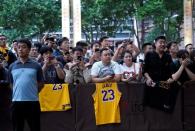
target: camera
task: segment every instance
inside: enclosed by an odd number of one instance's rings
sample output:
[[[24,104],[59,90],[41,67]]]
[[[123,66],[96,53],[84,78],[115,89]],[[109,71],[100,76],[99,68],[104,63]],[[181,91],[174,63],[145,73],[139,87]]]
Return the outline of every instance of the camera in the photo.
[[[82,56],[77,56],[77,60],[80,61],[82,61]]]
[[[124,71],[123,76],[126,80],[130,75],[130,73],[128,72],[125,72]]]
[[[144,60],[140,59],[139,58],[139,63],[144,63]]]
[[[100,51],[100,49],[98,48],[96,48],[95,51],[96,52]]]

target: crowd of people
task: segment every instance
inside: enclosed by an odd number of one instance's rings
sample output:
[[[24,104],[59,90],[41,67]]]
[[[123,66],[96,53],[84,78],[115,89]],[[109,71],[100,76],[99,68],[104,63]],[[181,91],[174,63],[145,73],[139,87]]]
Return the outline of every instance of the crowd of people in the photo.
[[[23,120],[21,116],[26,117],[31,128],[37,131],[40,123],[39,116],[40,107],[38,102],[38,93],[45,83],[46,84],[67,83],[80,84],[92,82],[96,83],[105,82],[145,82],[148,87],[156,87],[161,80],[168,85],[176,81],[182,84],[187,81],[191,80],[195,80],[195,50],[192,44],[187,44],[184,49],[179,49],[178,43],[174,41],[167,42],[165,36],[157,36],[153,43],[144,43],[141,50],[130,40],[122,40],[115,43],[111,44],[107,36],[102,37],[97,41],[90,44],[84,41],[78,41],[73,49],[70,45],[70,41],[68,38],[64,37],[57,40],[55,37],[45,35],[41,41],[33,43],[27,39],[13,40],[11,51],[7,46],[7,37],[4,35],[0,35],[0,84],[4,84],[9,83],[12,88],[12,95],[13,109],[12,114],[14,127],[21,131]]]
[[[83,41],[78,41],[75,48],[70,46],[70,42],[68,38],[64,37],[58,40],[54,37],[45,35],[41,41],[32,43],[27,39],[14,40],[12,43],[12,50],[7,49],[6,36],[2,35],[0,37],[0,63],[2,75],[1,82],[8,80],[8,72],[9,66],[17,60],[20,61],[22,51],[20,51],[20,41],[31,44],[28,58],[36,62],[41,66],[43,74],[43,79],[44,83],[72,83],[76,84],[81,83],[114,81],[117,82],[121,81],[123,82],[140,81],[145,82],[149,86],[155,86],[155,83],[159,81],[164,81],[170,83],[174,81],[178,81],[184,83],[185,81],[195,79],[195,70],[194,66],[195,60],[195,51],[192,44],[186,45],[185,49],[179,50],[178,42],[172,41],[167,43],[165,36],[158,36],[154,41],[154,43],[143,43],[141,51],[131,40],[122,40],[115,43],[111,44],[108,36],[101,37],[100,40],[89,44]]]

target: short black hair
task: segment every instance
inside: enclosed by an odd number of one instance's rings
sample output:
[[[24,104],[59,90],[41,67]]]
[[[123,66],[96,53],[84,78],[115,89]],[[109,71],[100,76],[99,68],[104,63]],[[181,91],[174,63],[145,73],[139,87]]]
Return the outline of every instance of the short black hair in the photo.
[[[121,56],[122,56],[123,59],[125,55],[127,53],[131,54],[131,55],[133,59],[133,55],[131,51],[127,50],[123,52]]]
[[[91,47],[92,49],[95,44],[96,44],[100,45],[99,41],[95,41],[91,43]]]
[[[100,38],[99,41],[100,43],[104,41],[104,40],[110,38],[108,36],[104,36]]]
[[[133,44],[133,41],[129,39],[126,39],[122,41],[124,42],[131,45]]]
[[[39,42],[34,42],[33,46],[37,48],[38,50],[39,53],[40,51],[40,50],[42,46],[43,45]]]
[[[48,37],[44,40],[48,40],[54,42],[55,41],[54,37]]]
[[[120,40],[116,42],[115,45],[117,47],[124,42],[121,40]]]
[[[89,45],[84,41],[79,41],[76,43],[76,47],[82,47],[80,48],[85,47]]]
[[[19,41],[17,40],[13,40],[12,43],[17,42]]]
[[[65,52],[64,55],[69,55],[70,53],[69,52]]]
[[[32,44],[30,40],[26,38],[22,38],[24,39],[20,39],[16,42],[21,43],[22,43],[26,44],[29,49],[31,49]]]
[[[179,58],[186,59],[184,58],[186,53],[187,54],[189,55],[188,51],[184,49],[180,50],[177,52],[177,57]]]
[[[102,55],[103,51],[106,51],[110,49],[106,48],[102,48],[100,51],[100,55]]]
[[[84,52],[82,51],[84,50],[80,47],[75,47],[74,49],[73,47],[73,51],[72,49],[73,53],[76,51]]]
[[[57,41],[57,45],[60,46],[61,46],[64,41],[68,41],[69,43],[69,39],[67,37],[63,37]]]
[[[191,45],[193,44],[190,43],[186,45],[185,48],[186,48]]]
[[[148,42],[146,44],[145,42],[142,46],[142,50],[144,50],[145,47],[149,45],[153,46],[152,45],[152,43]]]
[[[166,48],[167,46],[167,49],[171,49],[170,48],[173,44],[177,44],[177,42],[175,41],[171,41],[167,44]]]
[[[160,36],[159,36],[155,38],[155,42],[156,42],[160,39],[162,39],[166,41],[166,37],[162,35]]]
[[[47,52],[48,52],[48,51],[52,53],[53,52],[52,48],[51,48],[47,46],[43,46],[42,48],[41,46],[40,53],[42,55]]]

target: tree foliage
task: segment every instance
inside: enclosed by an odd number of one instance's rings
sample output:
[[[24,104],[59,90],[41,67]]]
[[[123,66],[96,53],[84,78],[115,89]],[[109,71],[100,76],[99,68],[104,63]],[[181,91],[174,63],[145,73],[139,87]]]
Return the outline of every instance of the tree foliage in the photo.
[[[139,25],[144,24],[137,27],[144,27],[138,30],[142,32],[143,38],[140,43],[147,41],[150,39],[154,39],[158,34],[165,34],[168,38],[168,40],[175,40],[180,38],[179,33],[181,29],[181,25],[183,22],[183,0],[174,0],[170,2],[169,0],[82,0],[82,26],[83,32],[87,38],[94,39],[93,32],[96,32],[100,34],[100,36],[106,32],[110,36],[115,36],[116,32],[120,30],[122,26],[127,27],[124,21],[135,16],[137,20]],[[153,21],[153,29],[147,34],[143,34],[146,33],[144,22],[148,20]],[[135,31],[132,26],[131,28],[127,28],[129,31],[135,34]],[[178,17],[172,17],[177,13]],[[138,42],[140,41],[140,37],[138,37]],[[132,20],[131,23],[127,23],[132,25]],[[146,38],[143,36],[146,35]]]
[[[33,34],[42,33],[47,30],[55,30],[53,29],[59,28],[61,20],[60,17],[60,2],[51,0],[1,0],[0,13],[0,27],[3,27],[3,30],[0,32],[6,33],[12,39],[16,38],[17,37],[27,37]]]
[[[120,30],[121,26],[123,26],[123,28],[127,27],[127,24],[125,20],[127,20],[132,14],[134,8],[130,0],[87,0],[82,0],[82,28],[83,32],[90,42],[91,41],[95,38],[96,40],[98,36],[99,37],[103,35],[107,35],[112,36],[114,37],[117,31]],[[93,37],[94,33],[92,32],[97,32],[97,35]]]
[[[146,36],[146,41],[151,41],[151,39],[154,39],[157,35],[164,35],[166,36],[168,40],[174,40],[181,41],[180,35],[181,27],[181,26],[183,22],[183,0],[171,0],[173,1],[165,0],[146,0],[142,6],[138,8],[137,13],[136,11],[137,18],[142,20],[149,19],[153,20],[154,27],[153,28],[151,32],[150,31],[147,37]]]
[[[133,25],[133,21],[131,18],[135,17],[138,22],[139,31],[141,32],[141,37],[136,36],[141,43],[148,41],[155,38],[157,34],[165,34],[169,40],[180,40],[179,33],[181,29],[181,25],[183,22],[183,0],[171,0],[173,1],[165,0],[81,0],[82,10],[82,31],[88,41],[92,41],[100,36],[107,35],[115,38],[117,31],[127,30],[133,34],[137,34],[132,26],[127,25]],[[12,39],[19,37],[29,36],[33,34],[40,34],[46,31],[54,31],[61,28],[61,5],[60,0],[1,0],[0,11],[0,33],[6,33]],[[150,20],[153,22],[153,26],[152,30],[148,34],[144,24],[146,20]],[[177,13],[178,17],[172,17]],[[96,35],[93,33],[96,32]]]

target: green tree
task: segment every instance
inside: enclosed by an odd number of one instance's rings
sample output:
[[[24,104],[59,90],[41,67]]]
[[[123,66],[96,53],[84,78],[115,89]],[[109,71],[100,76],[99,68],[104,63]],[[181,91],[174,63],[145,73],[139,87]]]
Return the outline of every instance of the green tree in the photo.
[[[181,26],[183,22],[183,0],[172,0],[171,2],[167,0],[145,0],[142,6],[138,6],[136,14],[139,21],[140,20],[144,20],[149,19],[153,21],[153,28],[147,35],[146,39],[143,40],[148,41],[152,41],[158,35],[164,35],[166,36],[168,40],[174,40],[181,41],[180,35],[181,27]]]
[[[117,31],[118,31],[122,28],[127,29],[134,34],[138,34],[142,33],[140,37],[136,36],[139,46],[143,43],[147,41],[152,40],[158,35],[166,35],[169,40],[180,40],[179,34],[181,30],[181,26],[183,17],[183,0],[175,0],[171,1],[165,0],[82,0],[82,30],[88,40],[90,41],[94,39],[93,32],[97,32],[99,37],[100,36],[106,33],[106,34],[114,37]],[[138,32],[135,31],[133,26],[129,27],[125,25],[129,24],[133,25],[133,19],[129,19],[135,17],[138,22]],[[147,25],[144,24],[148,21],[152,21],[153,25],[152,29],[150,29],[148,34]],[[130,23],[124,23],[128,18]],[[172,17],[177,13],[178,17]]]
[[[10,39],[14,39],[18,37],[28,37],[34,34],[40,34],[44,32],[44,31],[51,30],[59,29],[60,21],[61,23],[60,14],[60,5],[61,5],[59,1],[49,0],[1,0],[0,13],[0,27],[4,27],[0,30],[2,32],[0,33],[5,33]]]
[[[181,40],[179,35],[183,21],[183,0],[172,0],[171,2],[168,0],[81,0],[82,10],[82,31],[85,35],[88,41],[92,41],[97,38],[101,36],[106,35],[114,37],[117,31],[124,29],[129,30],[130,33],[135,34],[139,34],[135,31],[133,26],[128,26],[129,24],[133,25],[133,19],[134,15],[138,23],[138,31],[141,32],[141,37],[136,36],[139,43],[139,48],[141,43],[154,39],[155,35],[160,34],[165,34],[169,40]],[[28,37],[34,34],[41,34],[46,31],[54,31],[61,28],[61,12],[60,10],[61,6],[60,0],[56,1],[57,0],[1,0],[0,11],[0,33],[5,33],[12,39],[19,37]],[[145,22],[149,20],[153,22],[153,26],[152,30],[148,34],[145,23]],[[176,14],[178,14],[178,17],[172,17]],[[98,35],[93,35],[95,31]]]
[[[133,5],[131,2],[131,0],[122,0],[124,1],[118,0],[82,0],[82,31],[85,35],[88,41],[94,41],[92,40],[97,39],[98,35],[100,38],[102,35],[106,35],[114,37],[117,31],[121,30],[121,28],[126,28],[128,27],[126,21],[126,20],[130,18],[130,17],[133,13]],[[95,37],[93,32],[96,32],[97,34]]]

